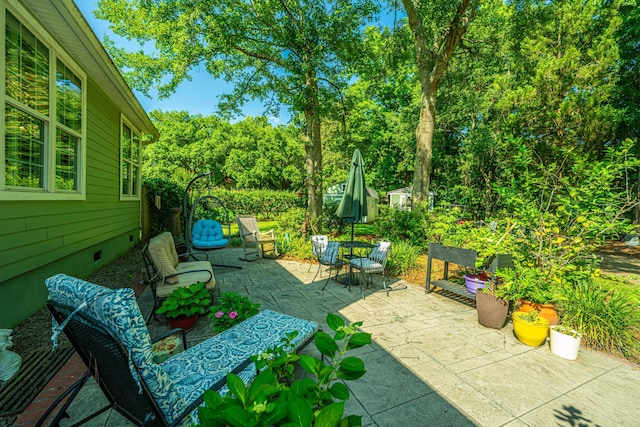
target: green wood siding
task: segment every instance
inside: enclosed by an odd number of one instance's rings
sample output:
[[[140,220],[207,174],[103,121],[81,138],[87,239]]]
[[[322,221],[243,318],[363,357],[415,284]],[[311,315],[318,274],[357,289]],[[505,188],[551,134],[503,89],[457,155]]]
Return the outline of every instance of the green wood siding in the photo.
[[[132,247],[138,242],[140,221],[140,201],[120,201],[120,111],[89,76],[87,90],[86,201],[16,201],[0,202],[0,279],[0,328],[12,327],[45,303],[46,295],[43,280],[51,274],[62,273],[85,276]],[[93,254],[102,250],[102,261],[94,262]]]

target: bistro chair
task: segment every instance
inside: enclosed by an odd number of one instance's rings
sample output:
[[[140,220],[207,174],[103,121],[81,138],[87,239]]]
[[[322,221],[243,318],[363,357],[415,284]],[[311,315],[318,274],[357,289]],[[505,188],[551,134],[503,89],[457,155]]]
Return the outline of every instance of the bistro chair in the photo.
[[[322,255],[318,260],[321,268],[324,266],[329,266],[329,276],[323,285],[322,289],[323,291],[331,278],[331,273],[334,268],[336,272],[334,279],[336,282],[340,270],[345,264],[344,260],[339,257],[340,247],[340,243],[336,241],[331,241],[333,242],[328,242],[326,247]],[[315,275],[312,282],[312,284],[315,280]],[[316,277],[318,274],[316,272]]]
[[[391,247],[391,242],[378,241],[376,246],[366,258],[355,258],[351,259],[350,264],[351,268],[360,271],[361,275],[368,286],[373,284],[373,274],[381,274],[382,278],[383,287],[389,297],[389,291],[395,290],[406,289],[407,285],[400,285],[396,287],[387,286],[385,276],[386,266]],[[365,298],[364,291],[361,286],[362,297]]]
[[[316,277],[319,271],[321,278],[322,274],[321,270],[322,264],[319,263],[319,259],[323,254],[325,250],[328,243],[328,235],[315,235],[311,237],[312,251],[314,255],[318,261],[318,272],[316,273]],[[312,263],[309,266],[308,273],[311,269]],[[314,278],[315,281],[315,275]]]

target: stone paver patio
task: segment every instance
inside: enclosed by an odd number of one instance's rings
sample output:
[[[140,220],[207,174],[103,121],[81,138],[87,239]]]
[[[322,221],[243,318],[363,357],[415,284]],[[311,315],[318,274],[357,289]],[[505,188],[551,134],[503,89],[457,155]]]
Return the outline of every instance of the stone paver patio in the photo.
[[[437,293],[425,294],[423,287],[408,283],[408,289],[391,292],[388,298],[380,287],[367,289],[364,301],[358,286],[349,290],[332,281],[321,291],[326,276],[311,283],[316,267],[293,261],[265,259],[250,263],[237,260],[242,250],[227,249],[212,253],[214,263],[243,266],[241,270],[216,268],[215,273],[221,292],[233,291],[246,295],[265,308],[316,321],[328,332],[325,321],[327,312],[338,313],[350,322],[364,321],[362,329],[372,334],[374,344],[357,350],[357,355],[363,359],[368,372],[359,380],[346,383],[353,395],[347,404],[347,413],[363,415],[363,426],[630,426],[640,424],[640,368],[624,361],[582,348],[577,361],[568,361],[551,354],[547,344],[537,348],[526,347],[514,337],[511,322],[500,331],[479,326],[474,308]],[[70,410],[72,420],[78,419],[91,408],[100,405],[101,393],[95,384],[86,386]],[[106,413],[87,425],[120,426],[128,424],[118,413]],[[197,328],[189,334],[189,345],[207,338],[211,332],[208,319],[201,319]],[[150,326],[152,336],[166,330],[166,325],[153,322]],[[143,312],[148,308],[149,299],[146,290],[140,301]],[[303,352],[320,356],[314,346],[310,345]]]

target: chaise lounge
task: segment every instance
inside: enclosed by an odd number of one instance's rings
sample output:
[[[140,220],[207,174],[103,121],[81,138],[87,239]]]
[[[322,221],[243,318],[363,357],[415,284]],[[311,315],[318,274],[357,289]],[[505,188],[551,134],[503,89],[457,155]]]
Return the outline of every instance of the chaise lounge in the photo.
[[[162,363],[154,363],[151,341],[147,327],[141,314],[132,289],[110,289],[68,276],[60,274],[46,280],[49,297],[48,306],[54,316],[53,341],[62,331],[66,334],[109,401],[109,405],[86,418],[83,422],[109,409],[114,409],[137,425],[180,425],[183,421],[196,422],[197,407],[202,404],[204,391],[211,389],[226,393],[225,378],[228,373],[235,372],[248,384],[256,375],[254,365],[248,361],[249,357],[281,344],[280,340],[295,330],[300,331],[293,343],[294,350],[298,350],[312,339],[318,327],[317,323],[266,310],[199,344],[173,356]],[[59,418],[65,417],[67,408],[75,394],[71,397],[58,413]],[[86,375],[74,387],[78,389],[86,382]]]

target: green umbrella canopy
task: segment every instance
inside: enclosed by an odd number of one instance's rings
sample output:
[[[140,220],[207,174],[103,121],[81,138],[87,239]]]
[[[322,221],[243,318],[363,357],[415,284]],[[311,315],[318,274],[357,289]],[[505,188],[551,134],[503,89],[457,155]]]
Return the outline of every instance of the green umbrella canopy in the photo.
[[[352,239],[353,237],[353,224],[360,221],[368,214],[367,203],[367,194],[365,178],[364,163],[360,152],[357,148],[354,152],[350,169],[343,196],[336,211],[336,215],[352,223]]]

